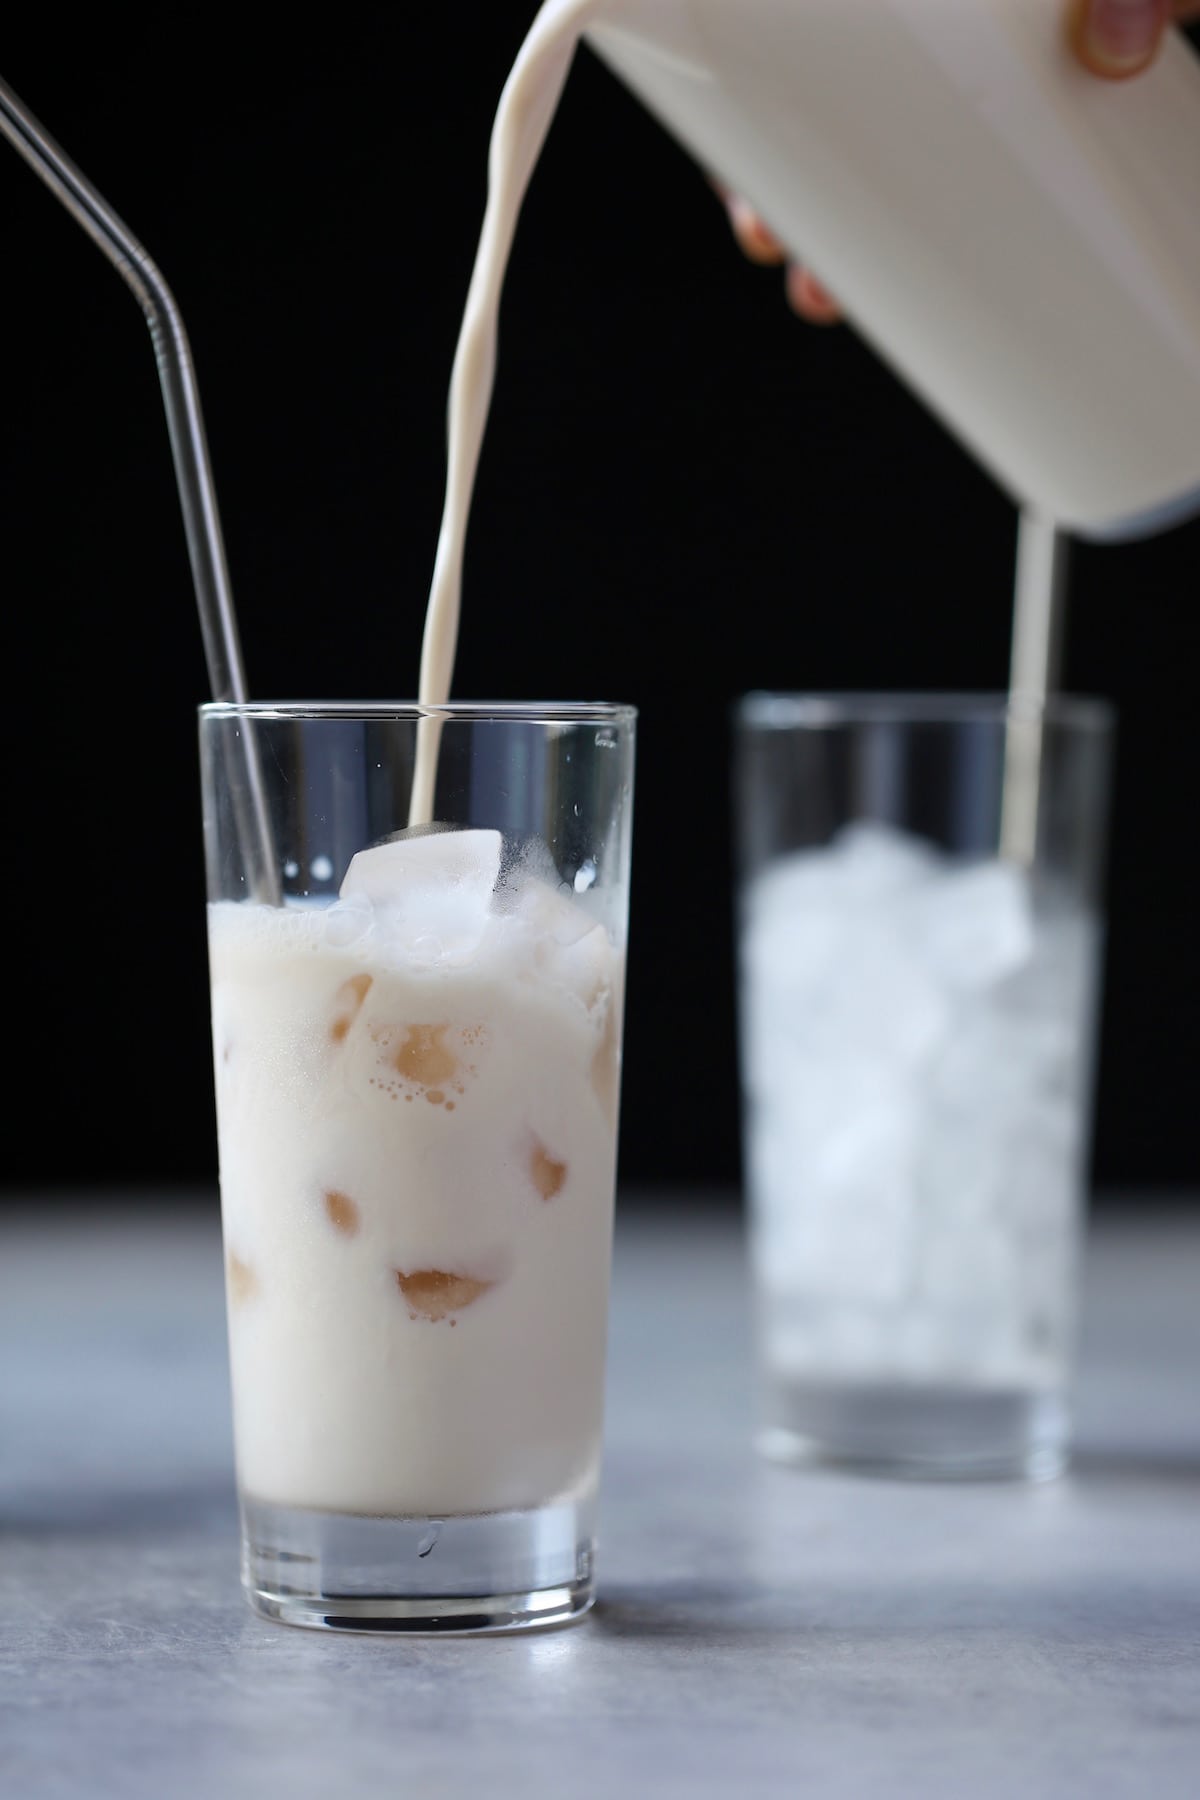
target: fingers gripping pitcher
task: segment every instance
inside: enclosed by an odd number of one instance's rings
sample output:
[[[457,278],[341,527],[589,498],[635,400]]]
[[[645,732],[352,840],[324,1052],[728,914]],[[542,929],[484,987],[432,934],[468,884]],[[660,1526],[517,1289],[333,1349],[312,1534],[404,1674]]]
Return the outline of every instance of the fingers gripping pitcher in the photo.
[[[1085,537],[1122,539],[1156,531],[1200,509],[1200,211],[1194,194],[1200,162],[1200,59],[1179,31],[1171,33],[1155,66],[1133,83],[1100,83],[1080,69],[1067,44],[1066,7],[1057,0],[572,0],[549,0],[529,37],[583,38],[710,173],[752,205],[792,253],[816,269],[866,339],[1016,499]]]

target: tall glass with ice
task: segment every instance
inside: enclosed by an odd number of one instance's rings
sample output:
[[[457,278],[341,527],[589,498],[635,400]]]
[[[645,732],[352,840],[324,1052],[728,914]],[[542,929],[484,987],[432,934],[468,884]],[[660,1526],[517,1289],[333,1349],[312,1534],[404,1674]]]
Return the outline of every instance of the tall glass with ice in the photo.
[[[734,719],[740,1036],[744,1165],[761,1377],[760,1445],[770,1456],[929,1476],[1052,1476],[1067,1462],[1077,1280],[1090,1136],[1112,716],[1104,702],[1063,698],[1025,714],[1000,697],[759,694],[741,700]],[[1035,808],[1034,854],[1012,856],[1007,822],[1016,803]]]
[[[453,703],[444,707],[291,702],[205,705],[200,712],[213,1043],[234,1426],[246,1594],[257,1612],[291,1623],[355,1630],[500,1630],[570,1620],[591,1605],[618,1113],[635,731],[630,707]],[[244,799],[246,767],[258,768],[277,891],[265,893]],[[432,820],[410,823],[419,727],[437,762]]]

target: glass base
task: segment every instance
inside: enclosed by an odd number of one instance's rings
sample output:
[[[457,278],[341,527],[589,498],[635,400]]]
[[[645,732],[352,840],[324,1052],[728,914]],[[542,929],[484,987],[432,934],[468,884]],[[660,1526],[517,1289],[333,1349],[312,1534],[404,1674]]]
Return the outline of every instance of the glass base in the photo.
[[[590,1503],[561,1503],[537,1510],[437,1518],[354,1515],[285,1507],[244,1497],[242,1503],[242,1583],[251,1606],[262,1616],[287,1624],[349,1632],[456,1635],[511,1632],[569,1624],[585,1615],[593,1603],[594,1544]]]
[[[1067,1407],[1061,1393],[1046,1390],[994,1389],[948,1384],[844,1383],[775,1379],[769,1387],[765,1423],[757,1438],[759,1450],[771,1460],[789,1463],[820,1463],[884,1476],[952,1480],[989,1479],[1050,1480],[1065,1472],[1069,1456]]]

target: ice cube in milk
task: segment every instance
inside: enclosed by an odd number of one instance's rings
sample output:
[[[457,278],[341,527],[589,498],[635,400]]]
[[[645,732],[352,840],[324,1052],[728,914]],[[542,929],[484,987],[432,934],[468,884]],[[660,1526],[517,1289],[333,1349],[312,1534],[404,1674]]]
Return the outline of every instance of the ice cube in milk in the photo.
[[[357,1513],[441,1516],[530,1507],[587,1492],[596,1477],[600,1450],[623,954],[580,902],[520,860],[500,874],[503,848],[498,832],[460,831],[397,839],[355,856],[333,906],[276,908],[226,901],[209,906],[214,1049],[236,1447],[242,1491],[265,1502]]]

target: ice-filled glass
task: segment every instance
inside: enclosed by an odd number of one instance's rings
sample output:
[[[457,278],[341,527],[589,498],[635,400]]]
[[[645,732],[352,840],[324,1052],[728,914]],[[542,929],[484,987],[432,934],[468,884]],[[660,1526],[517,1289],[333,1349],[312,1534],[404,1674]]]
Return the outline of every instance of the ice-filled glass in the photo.
[[[1000,697],[758,694],[740,701],[734,724],[740,1041],[747,1220],[755,1292],[763,1451],[782,1460],[821,1460],[897,1473],[1048,1477],[1068,1460],[1077,1278],[1088,1163],[1102,937],[1102,890],[1112,719],[1105,703],[1060,697],[1025,715]],[[1033,857],[1009,854],[1006,822],[1017,802],[1037,809]]]
[[[234,1424],[246,1594],[259,1613],[293,1623],[361,1630],[497,1630],[575,1618],[591,1604],[620,1074],[635,726],[631,708],[581,705],[382,705],[264,703],[200,708],[214,1065]],[[409,824],[419,720],[437,718],[434,822]],[[246,767],[259,771],[269,855],[247,823]],[[263,861],[278,871],[275,892],[263,892]]]

